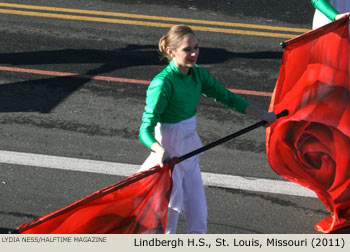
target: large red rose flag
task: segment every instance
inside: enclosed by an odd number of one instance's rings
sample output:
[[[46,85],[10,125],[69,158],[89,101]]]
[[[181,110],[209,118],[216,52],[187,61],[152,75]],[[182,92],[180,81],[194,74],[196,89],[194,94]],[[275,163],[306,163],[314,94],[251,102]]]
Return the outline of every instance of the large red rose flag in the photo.
[[[28,223],[23,224],[17,228],[18,233],[25,234],[146,234],[165,233],[169,200],[171,191],[171,171],[174,163],[166,164],[161,168],[157,166],[145,171],[130,176],[115,184],[108,186],[89,195],[71,204]]]
[[[330,216],[320,221],[315,227],[319,232],[330,233],[345,226],[350,226],[350,102],[349,61],[350,55],[348,19],[342,19],[288,41],[286,41],[279,75],[270,104],[269,111],[279,111],[286,108],[289,112],[289,116],[282,118],[274,123],[267,131],[266,145],[269,164],[276,173],[289,180],[315,191],[319,198],[330,212]]]

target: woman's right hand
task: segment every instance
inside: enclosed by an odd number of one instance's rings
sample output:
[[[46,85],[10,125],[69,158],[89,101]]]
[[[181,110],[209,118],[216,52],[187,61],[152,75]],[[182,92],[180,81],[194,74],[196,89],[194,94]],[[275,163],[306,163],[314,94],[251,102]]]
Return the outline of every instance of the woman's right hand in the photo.
[[[342,13],[335,16],[334,20],[336,20],[340,19],[344,17],[350,17],[350,12],[346,12],[348,13]]]
[[[158,163],[160,167],[163,167],[165,162],[171,161],[169,160],[171,159],[170,155],[163,146],[162,146],[157,142],[156,142],[151,145],[151,151],[155,152],[156,156],[157,160],[158,158],[157,165]]]

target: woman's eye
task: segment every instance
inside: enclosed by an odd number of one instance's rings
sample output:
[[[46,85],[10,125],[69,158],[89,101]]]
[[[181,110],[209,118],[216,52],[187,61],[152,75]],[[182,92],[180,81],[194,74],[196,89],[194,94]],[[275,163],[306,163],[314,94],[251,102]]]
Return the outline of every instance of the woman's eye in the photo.
[[[190,52],[192,50],[189,46],[188,48],[184,48],[183,51],[188,52]],[[192,49],[196,50],[200,48],[199,47],[197,46]]]

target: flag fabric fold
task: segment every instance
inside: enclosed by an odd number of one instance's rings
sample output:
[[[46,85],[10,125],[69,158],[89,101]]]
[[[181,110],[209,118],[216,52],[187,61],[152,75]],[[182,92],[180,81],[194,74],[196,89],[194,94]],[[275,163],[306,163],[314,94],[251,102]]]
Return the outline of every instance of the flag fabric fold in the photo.
[[[348,19],[342,19],[288,41],[286,41],[278,79],[272,97],[269,110],[274,111],[289,110],[289,116],[280,119],[269,127],[266,132],[266,147],[269,164],[276,173],[289,180],[315,191],[319,198],[330,212],[330,216],[325,218],[315,225],[316,230],[326,233],[330,233],[343,227],[350,226],[350,99],[349,66],[350,53]]]
[[[169,200],[172,186],[171,174],[174,163],[174,159],[161,168],[157,166],[145,171],[137,173],[128,177],[117,183],[106,187],[91,194],[71,204],[28,223],[23,224],[17,228],[18,233],[25,234],[148,234],[165,233]]]

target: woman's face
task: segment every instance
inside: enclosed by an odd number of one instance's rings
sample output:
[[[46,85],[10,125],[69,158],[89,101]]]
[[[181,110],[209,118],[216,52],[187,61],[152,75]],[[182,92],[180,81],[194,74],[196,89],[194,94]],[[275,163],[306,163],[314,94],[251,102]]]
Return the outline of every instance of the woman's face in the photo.
[[[198,41],[196,37],[192,34],[188,34],[183,37],[183,38],[176,49],[174,50],[169,50],[170,54],[173,58],[175,65],[182,73],[187,74],[189,69],[190,68],[195,66],[199,53]]]

